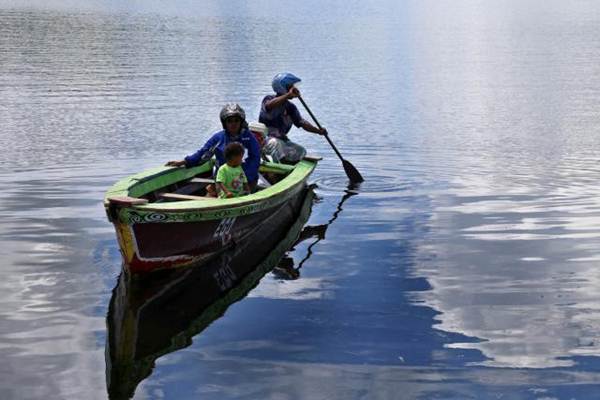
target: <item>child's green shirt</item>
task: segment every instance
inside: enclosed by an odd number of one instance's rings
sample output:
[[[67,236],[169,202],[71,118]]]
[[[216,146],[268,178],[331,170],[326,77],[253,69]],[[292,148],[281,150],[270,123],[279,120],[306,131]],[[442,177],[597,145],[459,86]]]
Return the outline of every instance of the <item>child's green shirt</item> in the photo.
[[[219,169],[217,173],[216,182],[221,183],[226,189],[232,193],[234,197],[238,197],[244,194],[244,183],[248,182],[247,178],[241,166],[235,167],[231,167],[227,164],[223,164]],[[219,191],[219,198],[226,198],[226,193],[222,191]]]

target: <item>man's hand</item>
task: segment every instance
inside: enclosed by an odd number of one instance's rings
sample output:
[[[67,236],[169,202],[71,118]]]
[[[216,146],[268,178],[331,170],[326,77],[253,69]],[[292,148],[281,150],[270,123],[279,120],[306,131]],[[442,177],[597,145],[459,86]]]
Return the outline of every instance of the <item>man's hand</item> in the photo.
[[[296,87],[292,86],[288,91],[286,95],[286,96],[288,99],[292,99],[300,96],[300,92]]]
[[[311,123],[305,120],[303,120],[301,126],[303,129],[309,132],[324,136],[328,135],[328,131],[324,128],[320,128],[311,124]]]
[[[184,160],[178,160],[176,161],[169,161],[164,165],[167,166],[171,166],[178,167],[183,166],[186,164]]]

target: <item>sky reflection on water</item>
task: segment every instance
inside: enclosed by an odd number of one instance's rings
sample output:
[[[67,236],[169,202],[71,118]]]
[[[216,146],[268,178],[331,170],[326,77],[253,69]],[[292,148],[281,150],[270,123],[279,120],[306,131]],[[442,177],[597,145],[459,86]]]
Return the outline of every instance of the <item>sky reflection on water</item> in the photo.
[[[600,7],[593,1],[462,1],[300,2],[169,2],[30,2],[22,4],[0,0],[0,146],[4,151],[0,161],[0,253],[3,263],[0,275],[0,398],[106,398],[104,349],[108,303],[121,267],[116,240],[100,203],[106,188],[118,179],[191,152],[219,125],[216,117],[223,102],[237,100],[254,120],[274,72],[289,70],[302,77],[304,97],[342,152],[366,178],[318,243],[301,242],[288,254],[295,266],[311,252],[294,281],[269,273],[252,292],[194,338],[190,346],[159,358],[152,374],[140,384],[135,398],[396,398],[451,398],[592,399],[600,386],[598,303],[600,230],[599,172],[600,148]],[[320,225],[332,220],[348,185],[338,160],[320,138],[294,131],[291,136],[324,157],[313,177],[319,186],[309,225]]]

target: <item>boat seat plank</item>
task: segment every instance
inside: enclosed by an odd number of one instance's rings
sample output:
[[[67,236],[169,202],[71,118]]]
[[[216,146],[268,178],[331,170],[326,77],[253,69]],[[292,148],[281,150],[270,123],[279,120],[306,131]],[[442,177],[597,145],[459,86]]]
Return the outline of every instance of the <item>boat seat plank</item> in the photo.
[[[316,155],[306,154],[303,159],[309,161],[317,162],[322,160],[322,157],[317,155]]]
[[[208,197],[189,195],[173,193],[163,193],[159,195],[159,197],[167,199],[186,200],[208,200],[215,199],[212,197]]]
[[[215,180],[213,179],[196,177],[190,180],[191,183],[209,183],[207,184],[215,183]]]
[[[127,206],[140,205],[146,204],[150,201],[149,200],[141,198],[132,197],[126,196],[112,196],[107,199],[110,203],[123,206]]]

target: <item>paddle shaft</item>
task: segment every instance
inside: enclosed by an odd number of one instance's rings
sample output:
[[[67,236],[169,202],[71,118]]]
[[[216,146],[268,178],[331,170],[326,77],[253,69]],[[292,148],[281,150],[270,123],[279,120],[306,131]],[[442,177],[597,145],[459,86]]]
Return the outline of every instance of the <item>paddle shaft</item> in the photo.
[[[313,120],[319,129],[323,129],[314,115],[303,99],[299,94],[298,98]],[[327,140],[337,155],[340,159],[340,160],[344,161],[344,159],[341,154],[336,147],[329,137],[328,135],[324,135],[324,136]]]
[[[341,161],[345,172],[351,182],[355,183],[359,183],[364,181],[364,179],[355,167],[348,161],[343,158],[341,154],[326,133],[325,137]],[[298,93],[298,98],[299,98],[304,107],[310,115],[315,123],[319,129],[323,129],[316,118],[302,98]]]

